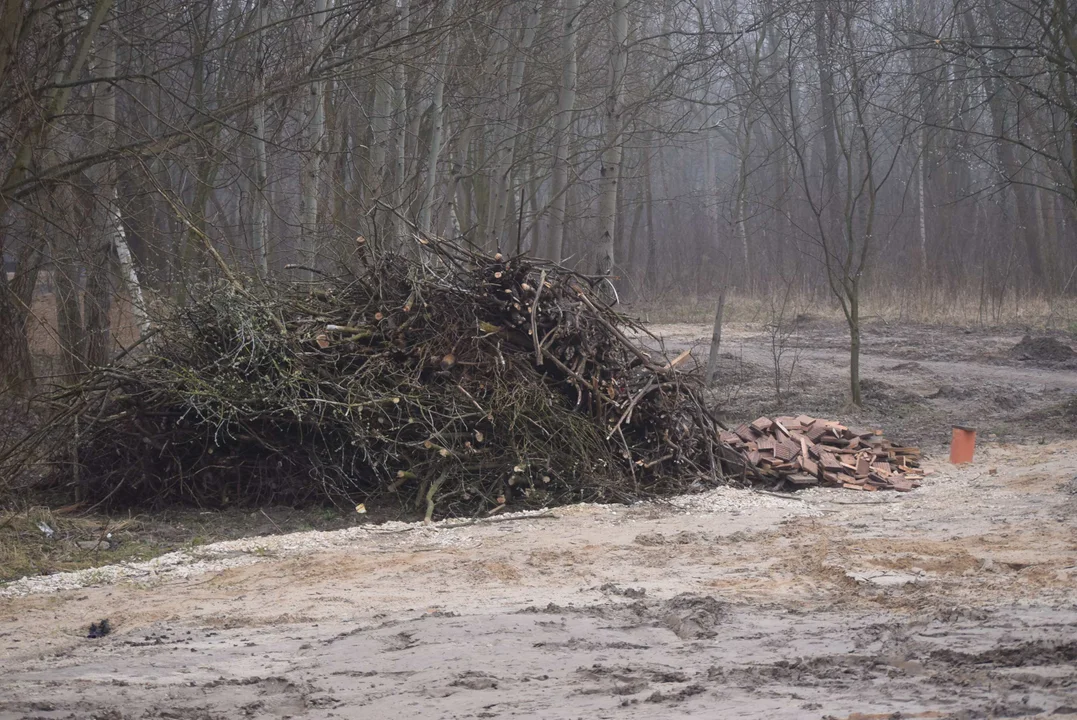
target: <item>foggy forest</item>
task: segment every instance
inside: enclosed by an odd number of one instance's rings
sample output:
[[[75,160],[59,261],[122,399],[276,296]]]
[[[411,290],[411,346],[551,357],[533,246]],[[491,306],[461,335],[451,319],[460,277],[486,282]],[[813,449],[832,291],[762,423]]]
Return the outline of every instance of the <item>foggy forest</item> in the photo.
[[[914,718],[1077,718],[1077,0],[0,0],[0,719],[440,718],[846,720]]]
[[[162,307],[181,307],[223,272],[302,281],[353,263],[357,255],[400,252],[416,234],[457,239],[485,252],[543,257],[592,276],[608,276],[611,295],[627,303],[717,295],[802,297],[840,309],[856,345],[863,298],[876,295],[921,308],[971,300],[981,321],[997,319],[1008,305],[1072,294],[1077,250],[1077,6],[1062,0],[707,0],[515,2],[468,0],[312,1],[4,0],[0,25],[0,240],[6,272],[0,275],[0,374],[7,390],[29,388],[36,378],[28,328],[44,324],[57,347],[55,366],[35,371],[63,376],[106,362],[139,336]],[[32,299],[43,291],[54,296],[55,316],[37,316]]]

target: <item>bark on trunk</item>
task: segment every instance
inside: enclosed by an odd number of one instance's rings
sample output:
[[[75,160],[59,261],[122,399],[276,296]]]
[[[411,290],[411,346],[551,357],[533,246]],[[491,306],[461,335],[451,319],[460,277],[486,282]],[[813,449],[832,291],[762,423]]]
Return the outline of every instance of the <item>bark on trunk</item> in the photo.
[[[860,376],[860,351],[861,341],[858,292],[853,292],[849,300],[849,309],[847,320],[850,332],[850,391],[852,404],[858,407],[862,406]]]
[[[515,187],[511,171],[515,161],[517,143],[521,128],[521,114],[520,98],[529,52],[535,38],[541,9],[539,3],[527,8],[523,33],[509,79],[502,136],[496,151],[498,159],[491,187],[491,203],[488,208],[487,247],[492,250],[500,250],[505,237],[506,222],[509,216],[509,207],[514,201]]]
[[[618,187],[620,180],[623,145],[623,123],[622,112],[624,80],[627,62],[627,0],[615,0],[611,25],[612,35],[609,85],[606,98],[605,119],[605,147],[601,164],[599,213],[601,226],[601,235],[597,250],[596,274],[600,276],[611,276],[615,262],[614,249],[616,230],[616,205]]]
[[[706,373],[706,381],[708,386],[712,387],[716,385],[719,366],[719,356],[722,330],[724,306],[726,298],[726,293],[724,287],[719,295],[713,327],[711,342]]]
[[[395,212],[392,218],[395,248],[400,249],[406,248],[409,231],[405,218],[406,155],[408,128],[408,113],[406,64],[398,59],[394,64],[394,103],[393,112],[394,118],[393,149],[394,179],[392,202]],[[397,38],[403,38],[408,35],[410,22],[408,0],[397,0]]]
[[[322,158],[325,140],[325,81],[317,78],[324,48],[327,0],[315,0],[311,45],[312,71],[316,75],[309,85],[307,137],[301,177],[300,218],[301,237],[299,258],[302,265],[312,269],[316,264],[318,227],[319,193]],[[314,279],[311,269],[304,269],[300,271],[300,278],[307,280]]]
[[[828,233],[840,232],[839,211],[836,198],[838,172],[837,117],[833,71],[830,53],[831,43],[830,20],[828,10],[828,0],[815,0],[815,35],[818,63],[820,92],[822,107],[822,131],[824,143],[824,164],[822,175],[822,189],[820,201],[823,206],[823,213],[826,220],[824,231]]]
[[[0,269],[0,399],[9,392],[17,397],[25,395],[33,389],[34,379],[30,352],[24,325],[20,320],[23,314],[9,284],[6,271]]]
[[[388,188],[388,153],[392,141],[390,123],[390,119],[394,105],[394,88],[390,71],[381,69],[376,72],[374,79],[374,93],[371,117],[371,143],[369,153],[369,174],[366,182],[369,194],[369,203],[374,224],[374,236],[369,239],[371,249],[376,255],[392,249],[392,243],[387,237],[385,220],[388,216],[379,209],[378,204],[385,202]],[[394,0],[384,0],[387,8],[395,8]]]
[[[555,119],[555,151],[551,191],[550,228],[547,253],[550,260],[558,264],[562,261],[565,215],[569,174],[568,153],[570,142],[570,131],[575,108],[577,77],[578,72],[577,47],[579,0],[565,0],[562,43],[563,65],[557,115]]]
[[[431,112],[431,133],[426,168],[422,206],[420,212],[418,225],[423,232],[432,233],[432,216],[438,176],[438,163],[441,150],[444,128],[444,112],[443,103],[445,83],[448,72],[448,55],[451,44],[449,38],[444,38],[439,51],[437,71],[438,75],[435,81]],[[451,21],[455,5],[455,0],[447,0],[443,8],[445,22]]]
[[[25,323],[27,302],[20,298],[8,280],[6,268],[0,262],[0,401],[8,396],[21,397],[29,393],[34,388],[34,374]],[[4,257],[4,234],[0,229],[0,258]],[[17,272],[23,273],[26,269],[20,264],[16,266]]]
[[[257,36],[257,67],[255,73],[255,92],[258,99],[253,109],[253,124],[252,141],[254,145],[255,164],[254,173],[254,187],[252,191],[252,215],[251,226],[254,262],[258,275],[263,278],[268,277],[268,247],[267,236],[269,215],[267,198],[268,174],[266,139],[266,102],[263,96],[265,92],[265,71],[268,47],[265,36],[267,0],[257,0],[257,13],[256,24],[259,29]]]

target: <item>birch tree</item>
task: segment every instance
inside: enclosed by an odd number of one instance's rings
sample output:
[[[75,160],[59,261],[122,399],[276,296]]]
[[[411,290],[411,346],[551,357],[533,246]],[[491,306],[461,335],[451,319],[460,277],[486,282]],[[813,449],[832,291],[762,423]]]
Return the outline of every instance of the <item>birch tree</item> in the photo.
[[[305,149],[301,179],[300,218],[301,239],[300,244],[300,259],[305,268],[301,270],[301,278],[313,279],[313,269],[316,264],[318,236],[319,200],[322,161],[325,143],[325,81],[321,76],[320,66],[324,63],[327,0],[314,0],[314,13],[311,19],[312,28],[309,72],[312,77],[309,85],[308,112]]]
[[[611,32],[609,83],[605,104],[605,146],[602,156],[599,205],[600,237],[598,245],[596,274],[600,276],[611,276],[615,261],[614,254],[617,216],[616,212],[618,187],[620,182],[621,165],[623,150],[623,98],[625,75],[627,63],[627,37],[628,33],[627,0],[614,0],[614,9],[610,20]]]
[[[563,65],[560,84],[557,114],[555,120],[555,145],[551,191],[550,225],[547,252],[548,258],[557,263],[562,262],[562,257],[569,172],[568,157],[576,98],[576,89],[578,69],[577,50],[578,23],[580,8],[579,0],[564,0],[563,7],[562,43],[561,51]]]

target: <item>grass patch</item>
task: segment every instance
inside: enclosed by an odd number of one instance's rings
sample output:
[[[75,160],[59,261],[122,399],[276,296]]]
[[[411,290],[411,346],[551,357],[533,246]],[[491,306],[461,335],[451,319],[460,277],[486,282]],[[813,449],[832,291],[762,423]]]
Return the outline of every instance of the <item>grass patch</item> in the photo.
[[[76,570],[126,561],[144,560],[169,550],[138,540],[141,524],[137,519],[127,518],[119,521],[98,517],[77,517],[43,507],[32,507],[25,510],[0,513],[0,583],[24,576]]]
[[[882,321],[887,323],[1007,329],[1036,329],[1046,331],[1077,332],[1077,298],[1016,297],[1012,292],[996,305],[983,302],[978,294],[966,291],[951,293],[936,289],[927,292],[912,287],[897,289],[877,289],[864,292],[861,304],[862,322]],[[630,311],[650,323],[712,323],[717,299],[716,295],[669,295],[632,305]],[[760,323],[769,321],[770,299],[761,293],[749,294],[733,291],[728,294],[723,319],[728,323]],[[810,315],[807,319],[845,323],[840,307],[831,296],[823,292],[809,294],[794,292],[788,306]]]
[[[371,520],[347,512],[321,508],[300,511],[282,507],[270,507],[253,511],[233,509],[216,511],[183,510],[128,516],[111,516],[100,514],[80,514],[69,509],[33,506],[18,511],[0,511],[0,584],[22,577],[97,567],[125,562],[143,561],[180,549],[192,549],[219,541],[311,530],[336,530]]]

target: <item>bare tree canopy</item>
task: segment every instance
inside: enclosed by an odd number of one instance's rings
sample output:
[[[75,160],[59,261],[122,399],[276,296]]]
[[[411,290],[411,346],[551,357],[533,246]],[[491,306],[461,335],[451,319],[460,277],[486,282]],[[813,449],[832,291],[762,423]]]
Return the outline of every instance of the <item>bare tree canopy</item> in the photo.
[[[452,237],[488,250],[539,255],[608,278],[620,299],[733,290],[774,296],[783,287],[838,303],[848,321],[852,354],[851,399],[858,401],[857,359],[862,293],[902,287],[922,298],[976,292],[989,309],[1015,296],[1072,294],[1077,247],[1077,5],[1049,0],[948,2],[944,0],[687,0],[533,3],[496,0],[315,0],[291,4],[257,0],[170,2],[166,0],[7,0],[0,8],[0,243],[6,272],[0,275],[0,375],[5,388],[25,389],[34,382],[25,328],[37,284],[55,291],[57,333],[67,374],[106,361],[123,347],[111,317],[122,314],[133,338],[146,332],[155,305],[184,305],[204,282],[223,272],[311,279],[356,262],[362,252],[394,252],[413,231]]]

